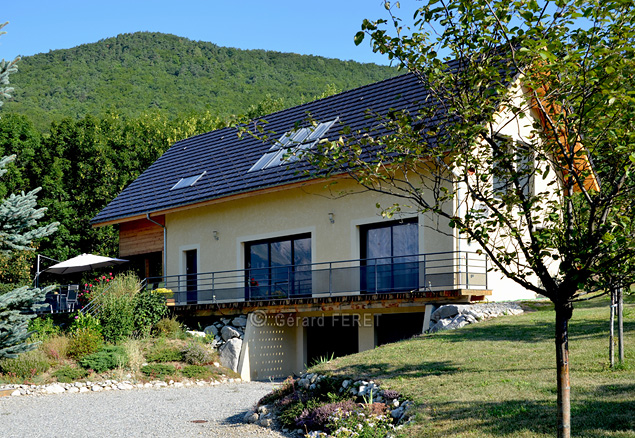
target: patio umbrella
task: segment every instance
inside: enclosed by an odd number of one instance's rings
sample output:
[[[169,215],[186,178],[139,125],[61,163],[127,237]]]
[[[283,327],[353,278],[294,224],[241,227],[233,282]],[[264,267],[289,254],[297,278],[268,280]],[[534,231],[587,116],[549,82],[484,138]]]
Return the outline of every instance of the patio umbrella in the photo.
[[[128,262],[128,260],[107,257],[90,254],[83,254],[56,264],[44,270],[44,272],[48,272],[56,274],[66,274],[87,271],[103,267],[122,264]]]

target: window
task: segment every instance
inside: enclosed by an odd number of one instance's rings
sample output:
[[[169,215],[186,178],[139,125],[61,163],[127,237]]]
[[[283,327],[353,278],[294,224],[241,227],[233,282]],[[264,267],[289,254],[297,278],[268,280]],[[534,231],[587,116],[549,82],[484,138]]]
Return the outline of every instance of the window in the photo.
[[[297,154],[301,151],[311,149],[326,133],[339,118],[332,120],[332,121],[321,123],[316,126],[305,127],[287,132],[270,148],[269,152],[265,153],[249,170],[249,172],[280,166],[284,163],[290,163],[298,160]]]
[[[529,146],[520,142],[515,142],[510,138],[500,136],[496,138],[497,144],[493,149],[492,173],[493,175],[493,190],[495,196],[503,196],[515,190],[515,181],[517,180],[525,197],[533,196],[533,178],[535,167],[533,152]]]
[[[418,226],[417,219],[410,219],[379,224],[368,225],[361,228],[362,289],[369,293],[376,292],[383,292],[413,290],[418,288]]]
[[[246,299],[254,299],[261,298],[268,299],[285,298],[311,294],[311,239],[309,234],[301,235],[247,243],[245,250],[247,273]]]
[[[206,173],[206,171],[199,175],[196,175],[184,178],[180,178],[180,179],[170,190],[174,190],[192,186],[202,178]]]

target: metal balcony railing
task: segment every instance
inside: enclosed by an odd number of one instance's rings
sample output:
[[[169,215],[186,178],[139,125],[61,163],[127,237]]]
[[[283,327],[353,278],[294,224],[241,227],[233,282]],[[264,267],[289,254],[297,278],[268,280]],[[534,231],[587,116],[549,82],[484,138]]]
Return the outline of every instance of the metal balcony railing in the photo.
[[[168,304],[177,305],[278,300],[402,292],[468,289],[487,289],[488,260],[486,256],[471,252],[444,252],[418,255],[328,262],[299,265],[262,267],[248,269],[146,278],[145,286],[152,289],[163,288],[170,289],[174,293],[168,299]]]

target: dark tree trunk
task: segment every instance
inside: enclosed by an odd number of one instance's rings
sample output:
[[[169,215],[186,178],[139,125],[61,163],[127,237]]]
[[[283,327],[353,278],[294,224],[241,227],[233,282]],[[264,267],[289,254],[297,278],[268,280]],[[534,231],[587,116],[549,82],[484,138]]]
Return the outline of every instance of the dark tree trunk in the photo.
[[[565,303],[563,304],[556,304],[555,308],[556,316],[555,342],[556,348],[557,372],[557,399],[558,421],[558,438],[570,438],[570,421],[571,417],[570,412],[570,377],[568,339],[568,323],[572,315],[572,303]]]

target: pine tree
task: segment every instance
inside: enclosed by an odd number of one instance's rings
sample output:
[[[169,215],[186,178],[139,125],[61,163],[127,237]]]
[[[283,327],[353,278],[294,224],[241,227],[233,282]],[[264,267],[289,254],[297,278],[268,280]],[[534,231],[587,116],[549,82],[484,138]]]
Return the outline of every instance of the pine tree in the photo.
[[[31,241],[52,234],[57,228],[58,224],[54,223],[43,226],[37,226],[37,221],[42,218],[46,210],[45,208],[38,209],[36,204],[38,188],[27,193],[12,194],[0,203],[0,253],[7,254],[19,250],[32,250]],[[35,312],[47,289],[30,288],[25,286],[13,290],[0,296],[0,358],[7,357],[15,357],[19,354],[35,348],[35,344],[28,342],[28,322],[35,316]],[[9,75],[17,71],[17,64],[18,58],[10,62],[0,60],[0,107],[3,99],[10,97]],[[0,159],[0,177],[7,172],[6,166],[16,158],[12,155]],[[1,29],[8,23],[0,24]]]

